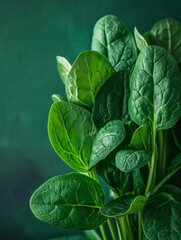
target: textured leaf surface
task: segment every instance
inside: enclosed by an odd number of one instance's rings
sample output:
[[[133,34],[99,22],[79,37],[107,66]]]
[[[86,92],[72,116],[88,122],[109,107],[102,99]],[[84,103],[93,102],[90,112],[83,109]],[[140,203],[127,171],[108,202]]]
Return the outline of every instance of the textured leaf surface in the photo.
[[[173,127],[179,119],[181,110],[181,73],[180,73],[176,62],[173,57],[169,54],[167,50],[156,46],[148,46],[141,52],[138,58],[134,69],[131,78],[130,83],[131,93],[129,101],[129,110],[131,117],[133,121],[140,125],[147,123],[148,124],[156,129],[167,129]]]
[[[66,175],[53,177],[38,188],[32,196],[30,202],[30,206],[32,211],[37,218],[42,221],[46,222],[50,224],[66,230],[88,230],[96,228],[106,220],[99,212],[100,207],[104,204],[104,200],[105,196],[102,187],[94,180],[82,174],[76,173],[72,173]]]
[[[119,19],[115,16],[111,15],[107,15],[98,20],[94,28],[94,30],[92,42],[92,49],[97,51],[101,53],[107,57],[116,71],[131,69],[134,64],[135,64],[137,56],[137,51],[135,43],[133,38],[131,34]]]
[[[180,62],[181,60],[181,24],[177,20],[169,18],[165,19],[164,19],[156,23],[153,27],[150,32],[151,42],[151,44],[158,45],[162,47],[167,49],[175,58],[178,61],[176,62]]]
[[[139,50],[142,51],[146,46],[147,48],[148,44],[144,37],[139,33],[136,27],[135,26],[134,32],[136,43]]]
[[[116,155],[116,164],[119,169],[124,172],[129,172],[134,170],[135,169],[140,168],[147,164],[150,159],[151,161],[151,157],[152,153],[151,151],[141,151],[125,150],[121,150],[123,151],[119,151]]]
[[[96,135],[97,131],[91,117],[91,113],[81,107],[71,103],[61,101],[53,104],[50,110],[49,116],[48,127],[48,131],[50,140],[52,145],[57,153],[62,159],[64,161],[71,167],[76,170],[82,172],[86,172],[88,168],[92,145]]]
[[[57,66],[59,74],[61,78],[64,83],[65,84],[66,84],[67,78],[70,71],[71,67],[70,63],[63,57],[57,56]]]
[[[113,120],[105,125],[98,133],[93,144],[92,151],[90,158],[89,168],[91,168],[103,159],[105,159],[111,151],[115,149],[124,139],[126,134],[125,129],[123,123],[119,120]]]
[[[169,173],[178,169],[179,168],[181,168],[181,153],[180,153],[177,155],[176,156],[171,162],[169,166],[168,171]]]
[[[150,146],[150,136],[151,138],[150,133],[151,135],[150,128],[145,124],[141,126],[134,132],[134,133],[132,137],[131,144],[130,142],[129,147],[136,148],[138,150],[149,150]]]
[[[172,195],[164,193],[161,193],[161,194],[153,196],[153,197],[149,199],[143,209],[142,214],[142,219],[143,229],[146,236],[149,240],[180,240],[181,238],[181,198],[180,196]]]
[[[66,90],[67,96],[70,101],[84,106],[91,107],[93,106],[95,102],[95,98],[98,92],[102,86],[115,72],[114,68],[112,66],[108,60],[105,56],[95,51],[86,51],[82,53],[81,53],[75,61],[71,69],[67,79]]]
[[[53,94],[52,97],[53,102],[56,102],[63,101],[67,102],[67,100],[59,94]]]
[[[126,196],[122,196],[108,203],[101,208],[101,212],[104,216],[109,217],[121,217],[127,214],[131,214],[139,212],[143,207],[148,199],[144,196],[140,195],[124,195]]]
[[[110,121],[112,120],[119,119],[123,121],[124,123],[128,118],[128,100],[129,96],[125,95],[125,91],[124,87],[126,83],[126,81],[129,81],[129,76],[127,71],[121,71],[116,73],[103,85],[98,94],[96,97],[95,104],[93,110],[93,119],[96,126],[99,130],[101,128]]]

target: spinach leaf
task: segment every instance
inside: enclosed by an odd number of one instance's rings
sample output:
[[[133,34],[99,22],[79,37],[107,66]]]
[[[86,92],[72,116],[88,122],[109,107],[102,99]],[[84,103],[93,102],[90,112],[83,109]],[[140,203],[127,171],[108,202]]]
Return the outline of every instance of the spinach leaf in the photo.
[[[128,147],[135,148],[138,150],[149,150],[150,148],[150,144],[151,132],[149,127],[145,124],[143,125],[138,128],[137,128],[132,137],[131,142]]]
[[[50,224],[66,230],[88,230],[96,228],[106,220],[106,218],[102,216],[99,211],[100,208],[104,203],[105,196],[102,187],[94,180],[82,174],[76,173],[71,173],[66,175],[58,176],[52,178],[39,187],[32,196],[30,202],[30,206],[32,211],[37,218],[42,221],[46,222]]]
[[[124,123],[127,118],[128,112],[128,106],[127,109],[126,109],[125,105],[129,106],[128,105],[128,99],[129,98],[125,99],[124,91],[124,87],[125,81],[129,81],[127,72],[126,72],[121,71],[114,74],[102,87],[98,93],[95,100],[95,104],[93,110],[93,119],[96,126],[99,129],[112,120],[119,119],[123,121]]]
[[[177,154],[179,155],[175,155],[177,156],[171,161],[168,169],[168,173],[170,173],[174,171],[178,171],[178,169],[181,169],[181,153]]]
[[[50,141],[53,147],[57,153],[62,159],[64,161],[71,167],[76,170],[82,172],[87,172],[88,168],[89,160],[91,153],[91,148],[97,132],[96,128],[93,122],[91,117],[91,113],[81,107],[71,103],[67,102],[59,101],[61,102],[54,103],[50,109],[48,125],[48,130]]]
[[[181,62],[181,24],[177,20],[170,18],[166,18],[156,23],[153,27],[150,32],[151,44],[158,45],[167,49],[175,58],[177,62]]]
[[[60,77],[62,80],[64,84],[66,84],[68,75],[70,71],[71,67],[70,63],[63,57],[57,56],[56,58],[57,62],[57,66]]]
[[[140,169],[135,169],[133,172],[133,188],[136,194],[144,194],[145,186],[145,184],[141,174]]]
[[[181,74],[179,71],[177,64],[172,56],[165,49],[155,46],[148,46],[141,52],[138,58],[134,69],[131,77],[130,84],[131,93],[129,101],[129,110],[132,120],[141,125],[146,123],[151,127],[155,129],[167,129],[173,127],[179,119],[181,110]]]
[[[121,171],[125,172],[129,172],[134,170],[138,168],[140,168],[147,164],[151,159],[152,152],[151,151],[147,151],[143,150],[141,151],[125,150],[120,150],[116,155],[116,165]]]
[[[130,70],[135,63],[137,56],[137,51],[134,40],[131,34],[119,19],[115,16],[111,15],[107,15],[98,20],[94,28],[94,30],[92,42],[92,50],[95,50],[105,55],[109,60],[116,71],[125,70],[129,69]]]
[[[64,97],[59,94],[53,94],[52,97],[53,102],[57,102],[62,101],[68,102],[67,101]]]
[[[143,229],[146,236],[149,240],[153,240],[157,239],[162,240],[177,240],[181,239],[180,231],[181,227],[181,197],[176,195],[166,194],[168,193],[161,193],[150,198],[145,205],[142,212],[142,219]]]
[[[143,36],[146,41],[149,46],[150,44],[150,32],[146,32]]]
[[[124,195],[126,196],[122,196],[116,199],[111,201],[102,207],[101,206],[101,210],[100,210],[103,215],[107,217],[112,217],[114,218],[121,217],[127,214],[133,214],[139,212],[143,207],[148,199],[144,196],[140,195]]]
[[[105,159],[111,151],[115,149],[124,139],[126,134],[125,129],[123,123],[119,120],[113,120],[106,124],[98,133],[93,144],[91,156],[90,155],[89,169],[91,168],[103,159]]]
[[[171,184],[167,185],[164,185],[160,188],[158,192],[163,193],[161,192],[166,192],[166,193],[179,195],[181,198],[181,189],[173,185],[169,185]]]
[[[70,101],[86,107],[91,107],[93,106],[95,102],[95,98],[97,94],[100,89],[104,84],[115,72],[114,68],[112,66],[108,60],[105,56],[95,51],[86,51],[82,53],[81,53],[75,61],[70,71],[67,79],[66,90],[67,96]]]
[[[144,37],[139,33],[136,27],[134,29],[134,34],[136,43],[139,50],[140,51],[142,51],[146,46],[147,48],[148,44]]]

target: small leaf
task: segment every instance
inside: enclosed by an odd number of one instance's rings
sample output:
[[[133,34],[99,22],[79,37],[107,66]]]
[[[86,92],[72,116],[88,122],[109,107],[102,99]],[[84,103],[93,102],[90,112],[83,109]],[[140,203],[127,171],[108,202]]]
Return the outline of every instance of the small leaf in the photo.
[[[174,171],[179,171],[177,170],[181,168],[181,153],[177,154],[179,155],[175,155],[177,156],[171,161],[169,166],[168,169],[168,173],[170,173]]]
[[[82,53],[81,53],[75,61],[70,71],[67,79],[66,90],[67,96],[70,101],[82,106],[91,107],[93,106],[95,102],[95,98],[97,94],[100,89],[104,84],[115,72],[114,68],[112,66],[108,60],[105,56],[95,51],[86,51]]]
[[[89,169],[91,168],[103,159],[105,159],[111,151],[115,149],[124,139],[126,134],[125,129],[123,123],[119,120],[113,120],[106,124],[98,133],[93,144],[91,156],[90,155]]]
[[[143,207],[148,199],[144,196],[140,195],[124,195],[126,196],[122,196],[108,203],[102,207],[101,208],[101,212],[104,216],[108,217],[117,218],[121,217],[127,214],[131,214],[138,213]]]
[[[136,148],[138,150],[149,150],[150,146],[150,138],[151,132],[149,127],[145,124],[143,125],[138,128],[137,128],[132,137],[131,144],[130,142],[129,147]]]
[[[88,168],[89,160],[91,153],[91,148],[94,140],[97,133],[97,130],[92,120],[91,113],[81,107],[71,103],[62,101],[60,101],[53,104],[50,110],[49,117],[48,126],[48,130],[50,141],[53,147],[57,153],[62,159],[64,161],[71,167],[76,170],[80,172],[87,172]]]
[[[40,220],[65,230],[89,230],[97,228],[100,225],[107,219],[101,215],[99,211],[100,208],[104,203],[105,196],[102,187],[94,180],[85,175],[78,173],[71,173],[66,175],[58,176],[52,178],[39,187],[32,196],[30,200],[30,207],[35,216]]]
[[[64,83],[65,84],[66,84],[67,78],[70,71],[71,67],[70,63],[63,57],[57,56],[56,58],[57,62],[57,66],[59,74],[61,78]]]
[[[52,97],[53,102],[57,102],[62,101],[68,102],[67,101],[64,97],[59,94],[53,94]]]
[[[105,55],[109,60],[116,71],[125,70],[130,70],[135,63],[136,61],[137,55],[137,51],[135,43],[133,38],[131,34],[123,24],[120,20],[120,19],[113,15],[107,15],[98,20],[94,28],[94,30],[92,42],[92,49],[97,51]]]
[[[85,231],[85,234],[87,238],[87,240],[101,240],[100,236],[98,234],[95,230],[87,230],[89,231]]]
[[[148,44],[144,37],[139,33],[136,27],[134,29],[134,33],[137,46],[140,51],[142,51],[146,46],[147,48]]]
[[[166,18],[166,19],[161,20],[154,25],[150,32],[151,42],[151,44],[157,45],[167,49],[175,58],[177,62],[180,62],[181,60],[181,23],[174,19],[170,18]]]
[[[142,223],[144,232],[146,236],[149,240],[153,240],[157,239],[162,240],[179,240],[181,236],[181,197],[176,195],[173,195],[165,193],[161,193],[150,198],[145,205],[142,211]]]
[[[121,150],[123,151],[119,151],[116,156],[116,164],[119,169],[124,172],[129,172],[134,170],[135,169],[140,168],[147,164],[151,159],[152,152],[150,151],[141,151],[125,150]]]

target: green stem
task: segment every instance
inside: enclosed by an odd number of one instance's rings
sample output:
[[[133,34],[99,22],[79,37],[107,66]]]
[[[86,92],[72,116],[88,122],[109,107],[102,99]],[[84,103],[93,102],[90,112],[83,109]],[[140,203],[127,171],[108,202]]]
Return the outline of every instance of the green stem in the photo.
[[[142,229],[142,225],[141,216],[141,212],[139,212],[138,215],[138,240],[142,240],[142,233],[143,235]]]
[[[161,182],[159,182],[159,183],[154,189],[152,194],[154,194],[168,181],[175,173],[181,169],[181,166],[180,166],[177,168],[166,176],[167,177],[163,178]]]
[[[130,225],[129,216],[127,215],[125,216],[126,220],[127,226],[129,238],[129,240],[134,240],[133,237],[132,230]]]
[[[105,229],[103,225],[101,225],[100,228],[101,233],[104,240],[108,240]]]
[[[121,228],[120,224],[119,219],[116,218],[115,221],[116,219],[116,223],[118,234],[119,240],[123,240],[121,232]]]
[[[120,217],[122,218],[119,218],[120,226],[121,226],[121,230],[123,238],[123,240],[127,240],[126,228],[125,224],[124,217]]]
[[[109,217],[107,221],[111,232],[111,233],[113,240],[118,240],[118,236],[115,228],[113,220],[110,218]]]

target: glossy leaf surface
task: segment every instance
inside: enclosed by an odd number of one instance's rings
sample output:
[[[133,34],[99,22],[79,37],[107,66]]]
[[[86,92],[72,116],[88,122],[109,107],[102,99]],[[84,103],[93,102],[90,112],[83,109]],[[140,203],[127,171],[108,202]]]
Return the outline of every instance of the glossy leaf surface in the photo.
[[[146,46],[147,48],[148,44],[144,37],[139,33],[136,27],[135,26],[134,33],[134,34],[137,46],[139,50],[140,51],[142,51]]]
[[[56,57],[57,61],[57,66],[59,74],[61,78],[64,83],[65,84],[66,84],[67,78],[70,71],[71,67],[70,63],[63,57],[58,56]]]
[[[65,230],[88,230],[96,228],[106,220],[99,212],[100,207],[104,204],[104,200],[105,196],[102,187],[94,180],[82,174],[76,173],[71,173],[66,175],[58,176],[52,178],[39,187],[32,196],[30,202],[30,206],[32,211],[36,217],[40,220]]]

